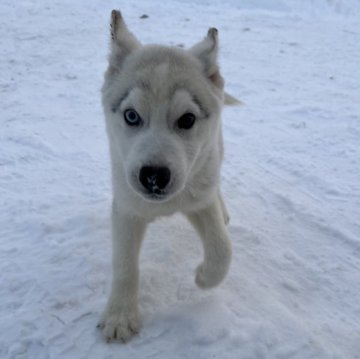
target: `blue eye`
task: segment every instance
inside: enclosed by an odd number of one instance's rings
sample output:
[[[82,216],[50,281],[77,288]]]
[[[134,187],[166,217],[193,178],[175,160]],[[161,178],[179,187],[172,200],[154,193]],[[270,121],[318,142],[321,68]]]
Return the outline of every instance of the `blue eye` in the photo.
[[[127,109],[124,113],[124,119],[126,123],[130,126],[137,126],[141,125],[142,121],[141,117],[140,116],[136,111],[131,109]]]

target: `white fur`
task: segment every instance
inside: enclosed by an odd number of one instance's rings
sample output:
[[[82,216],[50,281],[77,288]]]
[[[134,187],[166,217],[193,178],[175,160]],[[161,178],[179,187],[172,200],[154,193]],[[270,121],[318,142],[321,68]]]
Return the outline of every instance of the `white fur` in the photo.
[[[111,154],[113,189],[112,227],[113,243],[113,271],[112,288],[108,303],[99,324],[107,341],[118,340],[126,341],[139,331],[140,324],[137,298],[139,273],[138,262],[140,248],[147,224],[159,216],[170,215],[176,212],[184,213],[200,235],[204,248],[205,261],[197,268],[195,281],[200,288],[210,288],[220,283],[228,272],[231,256],[231,245],[225,225],[229,219],[219,188],[219,175],[223,152],[221,125],[221,109],[224,101],[223,82],[217,63],[218,42],[216,29],[210,29],[206,38],[189,50],[155,45],[142,46],[127,28],[119,11],[113,11],[111,18],[112,34],[111,51],[103,89],[103,103]],[[162,198],[148,198],[139,180],[140,167],[147,165],[166,166],[171,170],[171,179]],[[185,113],[190,112],[196,116],[196,121],[192,129],[180,131],[176,126],[176,121]],[[129,108],[137,111],[143,122],[140,127],[130,127],[124,122],[123,113]]]

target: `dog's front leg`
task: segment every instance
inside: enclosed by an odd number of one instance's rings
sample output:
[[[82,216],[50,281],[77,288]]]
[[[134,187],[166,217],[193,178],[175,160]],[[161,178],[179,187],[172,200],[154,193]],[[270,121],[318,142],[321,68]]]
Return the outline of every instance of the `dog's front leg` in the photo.
[[[224,221],[226,225],[229,224],[230,220],[230,216],[228,212],[221,192],[219,188],[218,194],[219,200],[219,201],[221,209],[223,216]]]
[[[194,213],[187,213],[188,218],[198,232],[202,240],[204,249],[204,262],[196,269],[196,284],[202,288],[208,288],[216,286],[223,280],[227,273],[231,262],[231,243],[229,239],[227,230],[224,221],[223,210],[221,201],[218,197],[207,207]]]
[[[99,323],[98,327],[102,328],[104,336],[107,341],[117,340],[125,342],[138,332],[140,324],[138,305],[138,288],[139,272],[138,261],[141,243],[143,238],[146,226],[146,222],[142,219],[130,216],[119,210],[113,203],[112,216],[113,268],[113,273],[111,293],[106,307]]]

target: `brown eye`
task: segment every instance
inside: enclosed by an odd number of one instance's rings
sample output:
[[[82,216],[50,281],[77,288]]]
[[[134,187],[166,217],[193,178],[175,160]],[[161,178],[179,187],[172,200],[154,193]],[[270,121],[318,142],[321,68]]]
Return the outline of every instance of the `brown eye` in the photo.
[[[183,129],[187,130],[193,127],[194,124],[196,119],[195,115],[191,113],[186,113],[180,117],[177,121],[177,126],[179,129]]]
[[[127,109],[124,113],[124,119],[126,123],[130,126],[139,126],[142,122],[142,120],[140,116],[136,111],[131,109]]]

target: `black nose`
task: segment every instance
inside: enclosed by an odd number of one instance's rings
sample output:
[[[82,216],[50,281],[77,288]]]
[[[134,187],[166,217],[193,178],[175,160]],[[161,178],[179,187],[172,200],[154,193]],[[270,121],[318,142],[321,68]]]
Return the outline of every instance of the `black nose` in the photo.
[[[139,175],[139,179],[141,183],[150,193],[161,194],[163,189],[167,186],[170,181],[171,174],[170,170],[166,167],[161,167],[145,166],[141,168]]]

